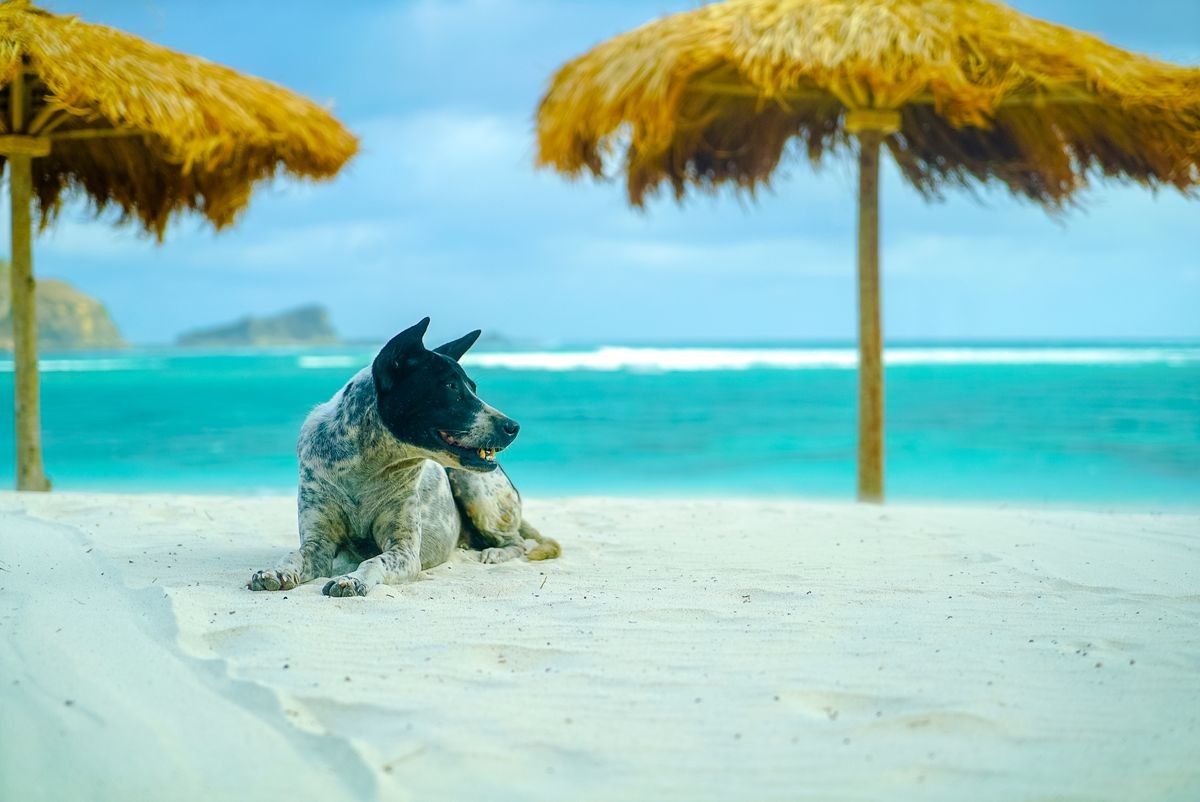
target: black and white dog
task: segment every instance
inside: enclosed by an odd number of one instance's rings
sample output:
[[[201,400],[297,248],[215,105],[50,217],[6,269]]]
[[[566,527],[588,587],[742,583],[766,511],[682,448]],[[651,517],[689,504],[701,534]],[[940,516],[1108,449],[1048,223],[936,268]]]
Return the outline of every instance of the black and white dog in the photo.
[[[430,351],[422,344],[429,317],[391,339],[374,360],[329,401],[313,409],[302,426],[298,446],[300,476],[298,505],[300,546],[271,569],[255,572],[247,586],[253,590],[287,590],[318,577],[333,576],[322,591],[329,596],[366,595],[376,584],[412,581],[419,571],[445,562],[460,543],[481,549],[481,561],[495,563],[525,555],[532,560],[559,556],[559,544],[540,535],[522,516],[520,496],[494,456],[514,441],[520,426],[476,396],[476,386],[457,362],[481,334],[478,330]],[[358,568],[335,577],[334,565]],[[527,550],[526,537],[537,544]]]

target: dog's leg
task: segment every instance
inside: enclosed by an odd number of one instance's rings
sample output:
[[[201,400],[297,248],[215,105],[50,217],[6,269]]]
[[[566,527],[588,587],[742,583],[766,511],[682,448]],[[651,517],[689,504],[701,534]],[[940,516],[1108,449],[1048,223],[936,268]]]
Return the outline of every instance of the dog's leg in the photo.
[[[332,565],[338,542],[344,539],[346,534],[345,523],[337,508],[331,505],[306,504],[302,495],[299,519],[302,545],[279,560],[274,569],[256,571],[247,585],[253,591],[267,591],[290,590],[319,576],[326,576],[332,573]]]
[[[402,510],[375,521],[374,527],[382,552],[377,556],[362,562],[354,572],[331,579],[322,589],[325,595],[337,597],[352,596],[365,596],[377,584],[399,584],[414,580],[421,569],[421,522],[415,510]]]
[[[447,473],[454,496],[473,547],[480,550],[480,560],[485,563],[501,563],[524,555],[524,541],[518,536],[521,517],[521,504],[519,495],[500,467],[491,473],[483,474],[451,469]]]
[[[453,469],[447,471],[451,486],[474,547],[480,549],[480,560],[485,563],[498,563],[525,556],[532,560],[542,560],[559,556],[561,550],[555,541],[542,535],[524,519],[519,494],[503,470],[499,468],[489,474],[479,474]],[[535,541],[537,545],[530,549],[525,544],[527,539]]]
[[[336,547],[333,540],[324,536],[316,536],[308,539],[296,550],[289,553],[279,560],[273,569],[256,571],[252,576],[248,586],[251,590],[262,591],[290,590],[319,576],[328,575],[332,569],[332,562]]]
[[[561,554],[561,547],[557,541],[552,538],[542,535],[527,519],[522,518],[520,529],[520,534],[523,539],[535,541],[536,545],[525,554],[530,561],[538,561],[558,558]]]
[[[466,524],[471,537],[471,545],[479,550],[479,561],[488,564],[497,564],[525,556],[525,545],[523,539],[517,537],[515,531],[480,530],[469,517]]]
[[[523,556],[532,561],[536,561],[558,558],[561,554],[561,547],[554,539],[544,536],[526,520],[522,518],[517,531],[505,530],[486,532],[476,529],[481,542],[493,544],[480,550],[480,561],[486,563],[499,563]],[[535,541],[535,545],[531,548],[527,545],[527,540]]]

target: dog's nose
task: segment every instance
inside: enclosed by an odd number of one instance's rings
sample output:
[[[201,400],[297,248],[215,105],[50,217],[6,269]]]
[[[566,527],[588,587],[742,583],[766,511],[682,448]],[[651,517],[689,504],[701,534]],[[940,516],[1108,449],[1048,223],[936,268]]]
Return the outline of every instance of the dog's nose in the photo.
[[[520,427],[519,423],[514,420],[506,418],[501,424],[501,427],[504,433],[512,437],[515,437],[519,431]]]

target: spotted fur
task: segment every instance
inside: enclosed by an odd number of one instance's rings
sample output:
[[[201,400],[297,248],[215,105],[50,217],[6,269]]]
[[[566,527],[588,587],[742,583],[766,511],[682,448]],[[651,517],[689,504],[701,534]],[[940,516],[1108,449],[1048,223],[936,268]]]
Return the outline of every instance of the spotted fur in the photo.
[[[300,475],[298,498],[299,548],[282,558],[273,569],[257,571],[247,584],[251,590],[287,590],[319,577],[332,576],[322,590],[330,596],[361,596],[380,583],[397,584],[413,580],[419,571],[444,563],[459,544],[479,550],[481,561],[495,563],[523,556],[538,560],[559,555],[559,546],[523,520],[520,496],[504,471],[493,464],[466,469],[452,450],[401,441],[380,415],[378,381],[378,357],[375,366],[363,369],[329,401],[316,407],[303,423],[298,444]],[[480,410],[471,412],[469,436],[482,437],[487,424],[480,417],[499,412],[479,402]],[[338,576],[333,569],[358,563],[356,568]]]

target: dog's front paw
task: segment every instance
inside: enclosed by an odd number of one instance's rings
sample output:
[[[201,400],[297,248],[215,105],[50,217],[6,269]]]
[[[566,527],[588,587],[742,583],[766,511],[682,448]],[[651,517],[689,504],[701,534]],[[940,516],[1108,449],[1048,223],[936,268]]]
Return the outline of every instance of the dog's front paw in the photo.
[[[247,586],[251,591],[268,591],[291,590],[299,584],[299,577],[296,571],[280,570],[260,570],[253,574]]]
[[[369,592],[369,587],[359,579],[350,575],[345,575],[331,580],[323,587],[323,593],[328,596],[337,597],[364,596]]]
[[[509,546],[505,547],[498,547],[483,549],[480,553],[480,562],[487,564],[495,564],[505,562],[516,558],[522,555],[523,549],[519,546]]]

